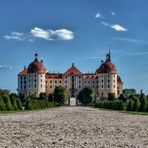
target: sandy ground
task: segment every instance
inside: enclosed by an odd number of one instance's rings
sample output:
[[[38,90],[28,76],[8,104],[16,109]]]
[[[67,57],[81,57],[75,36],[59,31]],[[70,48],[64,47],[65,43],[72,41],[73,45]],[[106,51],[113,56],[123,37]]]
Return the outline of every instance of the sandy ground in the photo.
[[[56,108],[47,110],[21,113],[17,113],[8,115],[0,115],[0,148],[55,148],[114,148],[118,147],[119,148],[123,147],[124,148],[128,147],[133,148],[148,148],[148,116],[140,115],[133,115],[116,112],[105,111],[97,109],[80,107],[64,107],[60,108]]]

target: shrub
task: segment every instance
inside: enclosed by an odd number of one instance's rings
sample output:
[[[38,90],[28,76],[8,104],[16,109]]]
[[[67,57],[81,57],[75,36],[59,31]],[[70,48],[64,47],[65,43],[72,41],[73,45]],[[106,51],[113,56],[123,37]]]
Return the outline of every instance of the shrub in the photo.
[[[4,102],[2,96],[0,96],[0,111],[2,111],[6,110],[6,107]]]
[[[127,106],[126,110],[129,111],[133,111],[133,108],[134,104],[133,99],[130,99],[127,105]]]
[[[7,95],[3,97],[4,102],[6,106],[6,110],[11,111],[13,111],[13,107],[10,100],[9,95],[8,97]]]
[[[17,99],[16,101],[18,109],[18,110],[22,110],[22,103],[20,99]]]
[[[115,98],[115,94],[113,93],[108,93],[108,99],[109,101],[113,101]]]
[[[148,102],[146,98],[142,98],[144,99],[141,99],[141,105],[140,103],[139,111],[141,111],[146,112],[147,110],[147,104]]]
[[[11,96],[10,94],[10,100],[12,105],[15,111],[16,110],[18,109],[16,101],[16,97],[12,94]]]
[[[48,96],[48,100],[49,102],[53,102],[54,100],[54,96],[51,92]]]
[[[48,94],[46,93],[42,93],[44,92],[40,93],[39,97],[41,101],[42,100],[47,100],[48,98]]]
[[[45,100],[34,100],[31,99],[27,100],[27,102],[25,108],[25,109],[29,110],[38,109],[50,108],[53,107],[53,103],[51,102],[49,102]]]
[[[102,108],[103,106],[103,102],[101,101],[97,101],[94,105],[95,108]]]
[[[117,110],[124,110],[125,108],[123,101],[120,101],[117,100],[113,101],[98,101],[95,105],[96,108],[103,108]]]
[[[139,111],[140,103],[140,102],[138,98],[135,98],[134,101],[133,107],[133,111]]]

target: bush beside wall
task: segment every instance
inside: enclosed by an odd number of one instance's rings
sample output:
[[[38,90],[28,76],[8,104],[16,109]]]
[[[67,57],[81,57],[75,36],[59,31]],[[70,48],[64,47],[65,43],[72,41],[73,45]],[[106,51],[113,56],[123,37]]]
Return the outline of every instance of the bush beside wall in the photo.
[[[50,108],[54,106],[53,103],[45,100],[38,100],[28,99],[26,104],[25,109],[30,110],[39,109]]]

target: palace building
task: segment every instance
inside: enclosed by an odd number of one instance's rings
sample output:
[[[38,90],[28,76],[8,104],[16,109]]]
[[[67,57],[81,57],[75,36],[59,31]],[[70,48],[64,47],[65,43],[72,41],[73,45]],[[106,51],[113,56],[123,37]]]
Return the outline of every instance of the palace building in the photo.
[[[40,93],[45,92],[48,94],[53,93],[56,86],[61,86],[65,87],[68,91],[70,97],[76,97],[78,94],[80,90],[87,86],[90,86],[95,89],[100,99],[101,98],[107,98],[109,93],[113,93],[114,94],[116,98],[122,93],[122,86],[123,84],[121,79],[117,72],[115,65],[111,62],[110,51],[110,49],[106,55],[106,59],[105,62],[101,61],[101,65],[100,66],[95,72],[96,73],[83,73],[79,70],[78,70],[74,64],[64,73],[54,73],[48,72],[48,69],[44,66],[43,61],[38,59],[38,55],[36,52],[34,61],[27,67],[24,67],[24,70],[19,73],[18,76],[18,93],[24,93],[26,97],[30,97],[32,95],[39,97]]]

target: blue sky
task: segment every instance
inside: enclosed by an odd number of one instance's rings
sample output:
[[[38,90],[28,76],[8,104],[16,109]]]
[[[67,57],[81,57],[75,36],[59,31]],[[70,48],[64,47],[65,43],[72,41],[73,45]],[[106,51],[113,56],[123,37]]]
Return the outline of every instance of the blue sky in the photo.
[[[102,58],[104,58],[107,51],[108,46],[111,45],[111,52],[112,62],[115,64],[119,74],[124,82],[124,88],[134,88],[138,91],[142,88],[146,94],[148,91],[148,46],[148,1],[146,0],[69,0],[12,0],[1,0],[0,3],[0,54],[0,88],[5,89],[9,89],[12,91],[16,91],[17,87],[17,73],[22,70],[25,65],[28,66],[29,63],[33,61],[36,50],[44,61],[44,63],[49,71],[64,72],[74,63],[81,72],[94,72],[98,67]]]

